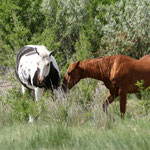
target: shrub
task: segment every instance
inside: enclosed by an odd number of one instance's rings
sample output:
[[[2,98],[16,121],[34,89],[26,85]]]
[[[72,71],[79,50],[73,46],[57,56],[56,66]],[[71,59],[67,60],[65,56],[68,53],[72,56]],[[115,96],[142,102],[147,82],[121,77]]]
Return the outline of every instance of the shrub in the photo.
[[[43,100],[37,101],[39,102],[34,102],[33,99],[34,99],[32,95],[31,97],[31,92],[27,91],[24,95],[16,88],[12,88],[14,89],[9,90],[9,92],[6,99],[5,105],[9,106],[11,111],[12,120],[17,121],[24,122],[28,121],[29,117],[29,115],[30,115],[36,118],[37,117],[40,115],[41,111],[41,107],[43,103]]]
[[[101,32],[103,35],[101,42],[101,47],[100,52],[111,55],[116,54],[124,54],[130,56],[134,58],[139,58],[149,53],[150,52],[149,43],[150,39],[150,35],[149,31],[150,29],[149,16],[150,18],[149,13],[150,5],[149,0],[131,0],[133,1],[127,0],[122,0],[118,3],[115,3],[114,7],[113,5],[112,5],[105,7],[102,5],[98,5],[100,6],[96,9],[101,12],[102,11],[106,12],[104,19],[105,19],[106,23],[106,25],[102,26],[98,18],[97,25],[98,23],[100,28],[101,26]]]
[[[140,82],[139,80],[136,84],[138,87],[141,94],[141,100],[139,100],[139,104],[141,105],[142,110],[144,114],[148,115],[148,114],[150,107],[150,87],[144,88],[144,82],[142,79]]]

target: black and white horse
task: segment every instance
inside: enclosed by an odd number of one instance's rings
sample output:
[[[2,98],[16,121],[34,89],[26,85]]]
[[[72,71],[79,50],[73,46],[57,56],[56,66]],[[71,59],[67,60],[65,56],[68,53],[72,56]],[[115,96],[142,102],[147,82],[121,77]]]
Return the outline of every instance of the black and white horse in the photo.
[[[35,91],[35,101],[37,101],[42,98],[44,90],[45,89],[51,89],[53,92],[53,88],[54,89],[60,90],[60,74],[58,66],[56,62],[56,61],[52,55],[52,51],[50,52],[47,50],[45,46],[35,45],[26,45],[21,49],[17,55],[16,60],[16,73],[17,77],[22,84],[22,92],[25,93],[25,89],[27,88]],[[35,119],[30,116],[29,118],[29,122],[31,122]]]

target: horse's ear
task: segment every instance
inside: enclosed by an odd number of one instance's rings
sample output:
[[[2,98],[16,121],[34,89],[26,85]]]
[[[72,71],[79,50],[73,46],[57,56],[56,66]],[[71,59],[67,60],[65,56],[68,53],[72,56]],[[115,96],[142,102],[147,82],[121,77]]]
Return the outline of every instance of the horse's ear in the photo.
[[[52,55],[53,51],[50,51],[49,56],[50,57]]]
[[[35,51],[39,56],[39,52],[38,52],[36,47],[35,46]]]
[[[75,68],[79,65],[80,61],[78,59],[76,62]]]

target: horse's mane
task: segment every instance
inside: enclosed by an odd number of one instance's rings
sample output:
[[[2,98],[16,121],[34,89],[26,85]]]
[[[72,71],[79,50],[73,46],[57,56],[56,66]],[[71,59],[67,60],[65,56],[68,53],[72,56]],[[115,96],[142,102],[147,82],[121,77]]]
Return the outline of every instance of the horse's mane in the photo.
[[[81,61],[84,63],[90,63],[91,65],[96,63],[94,62],[98,62],[101,61],[101,60],[106,62],[112,60],[114,60],[115,59],[117,55],[114,55],[114,56],[100,57],[88,59]]]
[[[92,68],[93,66],[96,70],[97,72],[98,70],[98,74],[102,76],[101,77],[105,80],[108,80],[109,79],[112,66],[114,64],[115,60],[118,56],[119,55],[113,55],[115,56],[100,57],[94,58],[92,59],[88,59],[81,61],[81,64],[82,68],[88,68],[86,67]]]
[[[57,89],[60,85],[60,76],[58,71],[54,66],[53,62],[51,62],[50,67],[50,71],[47,77],[46,78],[44,83],[45,87],[45,88],[50,89],[54,89],[52,88]]]

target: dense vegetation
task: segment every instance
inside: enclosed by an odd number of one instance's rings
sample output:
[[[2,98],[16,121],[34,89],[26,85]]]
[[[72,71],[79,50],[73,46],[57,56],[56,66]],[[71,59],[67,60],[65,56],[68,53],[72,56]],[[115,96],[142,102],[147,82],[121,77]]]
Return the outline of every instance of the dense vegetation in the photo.
[[[134,149],[138,150],[150,148],[150,135],[149,110],[150,105],[149,88],[145,90],[142,87],[142,82],[137,83],[142,94],[142,99],[138,100],[134,95],[129,95],[126,115],[125,120],[120,120],[119,107],[119,103],[117,99],[109,108],[110,118],[102,110],[102,104],[105,99],[106,93],[105,87],[99,82],[90,79],[86,79],[82,81],[72,89],[68,95],[64,95],[61,101],[56,97],[52,97],[51,92],[47,91],[42,100],[35,104],[32,100],[33,98],[29,92],[22,96],[20,85],[17,81],[14,73],[15,61],[15,57],[17,53],[24,45],[31,44],[45,45],[50,50],[54,50],[54,55],[59,66],[62,79],[69,64],[73,61],[102,56],[118,54],[124,54],[137,59],[150,52],[150,5],[149,0],[57,0],[0,0],[0,83],[3,81],[7,83],[4,88],[0,85],[0,149],[6,150],[35,149],[43,150],[48,149],[88,149],[86,150],[107,149],[115,150],[118,149]],[[28,117],[31,114],[39,119],[34,124],[28,124]],[[41,105],[43,106],[41,113]],[[8,89],[10,83],[11,87]]]
[[[68,61],[70,64],[70,59],[74,60],[79,59],[81,60],[86,58],[117,54],[125,54],[137,58],[138,58],[150,52],[149,44],[150,38],[149,28],[150,30],[149,19],[149,13],[150,5],[149,0],[123,0],[119,1],[113,0],[46,0],[22,0],[24,1],[16,0],[1,0],[0,5],[0,68],[14,66],[14,62],[15,56],[19,49],[28,44],[39,44],[46,45],[49,50],[54,50],[57,61],[62,71]]]

